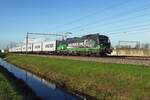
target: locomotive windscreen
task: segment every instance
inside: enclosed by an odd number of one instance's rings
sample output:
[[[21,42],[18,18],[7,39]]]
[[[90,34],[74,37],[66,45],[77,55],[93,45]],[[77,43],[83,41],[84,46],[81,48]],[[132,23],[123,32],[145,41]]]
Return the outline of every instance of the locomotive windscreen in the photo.
[[[99,38],[100,43],[110,43],[109,38],[106,36],[100,35]]]

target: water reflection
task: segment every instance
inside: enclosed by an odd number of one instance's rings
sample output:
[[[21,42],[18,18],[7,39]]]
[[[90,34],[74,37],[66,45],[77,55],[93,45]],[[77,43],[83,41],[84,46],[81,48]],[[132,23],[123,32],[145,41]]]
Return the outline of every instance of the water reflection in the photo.
[[[32,88],[32,89],[37,95],[38,96],[44,99],[45,100],[80,100],[82,99],[78,97],[74,95],[73,95],[61,90],[62,89],[57,88],[56,85],[49,82],[44,79],[41,78],[31,73],[17,67],[13,65],[8,63],[5,61],[1,59],[0,60],[0,65],[7,69],[7,70],[13,74],[18,78],[24,80],[25,83]]]

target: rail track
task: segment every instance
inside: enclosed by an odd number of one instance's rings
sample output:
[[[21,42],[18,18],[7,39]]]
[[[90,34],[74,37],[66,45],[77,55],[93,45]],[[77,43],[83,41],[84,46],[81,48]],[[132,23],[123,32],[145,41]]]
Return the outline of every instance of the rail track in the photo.
[[[107,58],[111,58],[122,59],[126,59],[139,60],[150,60],[150,57],[148,56],[106,56]],[[105,58],[105,57],[104,56],[104,58]]]

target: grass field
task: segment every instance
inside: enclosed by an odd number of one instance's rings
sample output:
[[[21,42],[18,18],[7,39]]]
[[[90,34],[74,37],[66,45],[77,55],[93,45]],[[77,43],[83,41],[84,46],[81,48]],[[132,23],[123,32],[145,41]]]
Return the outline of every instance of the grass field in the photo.
[[[35,94],[31,92],[31,91],[23,82],[23,81],[17,79],[11,74],[3,68],[0,66],[0,100],[36,100],[40,98],[37,98]]]
[[[7,57],[7,61],[35,73],[37,73],[54,82],[64,87],[69,90],[74,91],[78,93],[82,93],[90,96],[96,99],[109,100],[115,100],[119,99],[124,100],[150,100],[150,68],[144,66],[121,64],[112,64],[95,62],[91,62],[75,60],[69,60],[54,58],[43,57],[33,56],[13,55],[8,55]]]

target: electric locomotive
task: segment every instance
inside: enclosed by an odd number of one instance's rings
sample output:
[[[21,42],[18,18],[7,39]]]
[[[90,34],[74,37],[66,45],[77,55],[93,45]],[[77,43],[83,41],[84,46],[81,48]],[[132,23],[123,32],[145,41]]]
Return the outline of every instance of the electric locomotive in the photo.
[[[56,49],[57,54],[74,55],[106,55],[111,53],[112,52],[111,48],[111,44],[109,39],[108,37],[104,35],[94,34],[88,34],[90,35],[86,35],[81,37],[68,38],[65,40],[61,41],[57,41],[57,45]]]

